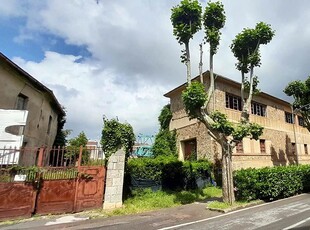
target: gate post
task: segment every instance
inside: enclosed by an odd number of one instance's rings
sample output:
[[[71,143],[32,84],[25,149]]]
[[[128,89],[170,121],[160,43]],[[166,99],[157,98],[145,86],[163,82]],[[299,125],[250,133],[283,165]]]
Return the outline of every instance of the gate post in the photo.
[[[115,153],[110,156],[107,167],[106,188],[105,190],[104,199],[103,209],[110,209],[122,207],[123,203],[122,204],[123,187],[124,175],[125,157],[125,153],[123,149],[119,150]]]
[[[39,167],[43,167],[43,160],[44,152],[45,148],[42,146],[41,148],[40,146],[39,152],[37,166]]]
[[[83,151],[83,147],[82,144],[79,148],[79,152],[78,163],[78,167],[80,167],[82,163],[82,155]]]

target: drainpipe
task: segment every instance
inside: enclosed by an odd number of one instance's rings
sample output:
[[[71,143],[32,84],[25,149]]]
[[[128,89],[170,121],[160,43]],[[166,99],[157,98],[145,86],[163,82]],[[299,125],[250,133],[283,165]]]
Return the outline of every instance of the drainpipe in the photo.
[[[298,148],[297,139],[296,130],[295,126],[297,122],[296,121],[296,110],[293,110],[293,106],[291,106],[292,113],[293,119],[293,130],[295,143],[296,153],[296,165],[299,165],[299,159]]]

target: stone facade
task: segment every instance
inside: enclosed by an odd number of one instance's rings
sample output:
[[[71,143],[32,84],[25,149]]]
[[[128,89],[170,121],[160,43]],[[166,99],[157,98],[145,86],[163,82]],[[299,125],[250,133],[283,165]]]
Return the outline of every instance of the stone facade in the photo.
[[[64,112],[52,91],[39,82],[2,54],[0,52],[0,81],[2,87],[0,93],[0,109],[11,109],[28,110],[28,116],[26,124],[23,131],[24,139],[23,147],[30,147],[52,146],[57,133],[58,117],[64,115]],[[28,165],[33,164],[36,158],[35,154],[29,154],[23,158],[23,164]],[[23,133],[17,133],[20,135]]]
[[[298,162],[302,164],[310,163],[310,156],[308,153],[310,150],[310,138],[309,131],[298,123],[297,115],[292,114],[291,105],[287,102],[262,92],[252,98],[254,102],[264,106],[265,112],[265,116],[250,114],[250,121],[260,124],[264,127],[263,135],[257,141],[246,138],[243,139],[241,149],[234,148],[233,153],[233,165],[234,169],[253,167],[260,167],[278,165],[287,165]],[[171,109],[173,116],[170,125],[170,130],[177,129],[177,145],[179,153],[179,159],[184,160],[190,148],[186,145],[191,141],[196,143],[195,150],[198,158],[207,158],[216,163],[221,157],[221,148],[210,136],[206,127],[195,119],[189,120],[184,109],[181,97],[181,93],[185,88],[184,84],[164,95],[170,98]],[[229,79],[217,75],[216,82],[215,96],[210,103],[210,109],[218,110],[226,114],[231,122],[238,122],[240,119],[241,111],[229,108],[226,101],[229,94],[240,98],[240,84]],[[288,123],[286,120],[286,113],[295,117],[295,123]],[[204,79],[207,88],[209,76],[209,72],[204,72]]]

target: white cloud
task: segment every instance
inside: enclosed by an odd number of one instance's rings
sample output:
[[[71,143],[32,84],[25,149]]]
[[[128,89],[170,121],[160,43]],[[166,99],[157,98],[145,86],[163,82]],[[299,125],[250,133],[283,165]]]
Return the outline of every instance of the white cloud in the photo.
[[[14,39],[26,43],[28,39],[35,40],[39,36],[64,39],[67,44],[86,47],[92,57],[88,58],[62,54],[46,50],[44,59],[39,62],[32,62],[20,58],[15,59],[20,65],[53,90],[60,102],[66,106],[68,111],[68,128],[96,131],[88,131],[94,135],[100,135],[103,114],[112,117],[118,116],[120,120],[126,120],[134,126],[136,132],[155,132],[157,128],[157,117],[161,107],[168,101],[161,95],[185,82],[185,66],[180,63],[180,46],[172,34],[172,28],[170,20],[171,7],[179,3],[178,0],[169,1],[163,0],[140,0],[130,1],[100,0],[98,4],[96,0],[74,0],[70,1],[56,0],[39,1],[35,0],[25,0],[22,5],[13,0],[5,6],[0,6],[0,12],[3,18],[25,17],[25,25],[19,25],[20,35]],[[236,34],[246,27],[254,27],[257,22],[262,21],[269,23],[276,31],[276,35],[269,45],[262,47],[262,66],[254,72],[260,77],[260,88],[268,93],[284,98],[283,89],[290,80],[303,79],[309,75],[310,44],[309,42],[310,30],[307,25],[310,18],[310,1],[302,0],[297,4],[288,0],[276,0],[272,1],[262,0],[251,1],[245,0],[223,0],[227,18],[218,53],[215,57],[214,69],[218,73],[238,81],[241,75],[235,68],[235,59],[229,47]],[[192,71],[194,75],[198,73],[198,46],[204,34],[200,31],[191,42]],[[207,44],[204,48],[204,70],[208,69],[208,49]]]
[[[146,82],[138,82],[135,88],[128,88],[126,80],[121,84],[116,84],[113,70],[99,70],[97,66],[84,62],[77,62],[80,57],[69,55],[64,55],[53,52],[45,52],[45,58],[39,63],[24,60],[20,58],[14,58],[13,61],[54,91],[54,93],[60,102],[67,109],[67,123],[66,128],[74,130],[73,135],[77,135],[80,131],[85,131],[90,138],[100,138],[103,123],[102,122],[103,115],[112,118],[118,117],[122,123],[126,121],[132,125],[136,133],[141,133],[154,134],[154,130],[158,130],[157,120],[158,114],[163,105],[168,102],[162,95],[167,89],[159,85],[151,85]]]

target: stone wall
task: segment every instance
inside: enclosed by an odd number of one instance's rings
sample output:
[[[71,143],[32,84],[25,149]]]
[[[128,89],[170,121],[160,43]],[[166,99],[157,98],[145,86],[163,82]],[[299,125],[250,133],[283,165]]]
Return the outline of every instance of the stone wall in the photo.
[[[266,105],[266,117],[255,115],[250,115],[250,121],[260,124],[264,127],[264,134],[259,138],[265,140],[265,144],[266,152],[262,153],[260,149],[260,142],[246,138],[243,139],[243,153],[236,153],[236,149],[233,150],[233,165],[234,169],[253,167],[260,167],[278,165],[289,165],[298,162],[303,164],[310,163],[310,137],[309,132],[306,128],[302,127],[297,124],[290,124],[285,121],[285,112],[291,112],[291,108],[289,103],[269,95],[262,93],[253,97],[253,101]],[[197,154],[198,158],[206,158],[214,162],[221,157],[221,148],[210,136],[207,131],[206,127],[195,119],[190,120],[187,116],[182,102],[181,93],[184,88],[180,87],[175,90],[170,92],[169,94],[173,116],[170,125],[170,130],[177,129],[177,146],[179,153],[179,159],[183,160],[183,147],[182,143],[187,140],[196,139],[197,145]],[[215,102],[214,109],[227,114],[229,121],[236,122],[240,121],[241,112],[236,110],[226,108],[226,92],[235,95],[240,96],[240,84],[227,79],[219,78],[216,83],[215,98]],[[295,154],[292,148],[292,143],[296,143],[296,149]],[[213,109],[213,101],[211,99],[210,108]],[[205,74],[205,82],[209,79]]]
[[[105,191],[103,209],[110,209],[122,207],[123,203],[122,201],[123,195],[124,174],[125,158],[125,152],[122,150],[118,150],[115,154],[111,155],[109,159],[107,168],[106,187]]]

